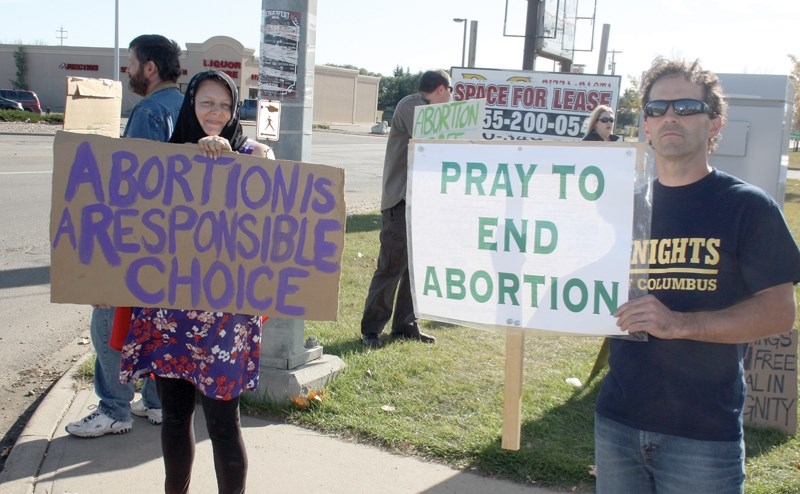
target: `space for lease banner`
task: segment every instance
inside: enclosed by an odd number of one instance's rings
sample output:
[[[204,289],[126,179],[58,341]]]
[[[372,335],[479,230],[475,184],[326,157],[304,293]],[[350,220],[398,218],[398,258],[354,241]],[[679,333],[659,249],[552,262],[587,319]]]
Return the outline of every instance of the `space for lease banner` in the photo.
[[[413,140],[411,146],[407,209],[412,291],[418,317],[485,329],[512,328],[535,329],[565,334],[620,335],[612,314],[628,297],[634,214],[634,176],[644,163],[645,145],[618,143],[530,143],[526,144]]]
[[[345,223],[344,172],[341,168],[287,161],[272,161],[243,154],[227,153],[216,159],[203,157],[196,144],[167,144],[138,139],[124,139],[59,132],[55,137],[51,224],[51,298],[52,302],[206,310],[313,320],[336,320]]]
[[[616,110],[620,92],[620,77],[582,74],[464,68],[451,68],[454,101],[486,98],[486,109],[483,125],[483,140],[579,140],[583,137],[584,123],[597,105],[604,105]]]

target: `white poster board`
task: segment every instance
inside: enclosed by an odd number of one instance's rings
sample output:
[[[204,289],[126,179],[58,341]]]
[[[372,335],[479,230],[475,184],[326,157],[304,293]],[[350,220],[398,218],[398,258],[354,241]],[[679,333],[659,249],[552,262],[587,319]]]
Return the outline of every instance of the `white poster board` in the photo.
[[[520,144],[455,141],[411,141],[407,209],[412,289],[417,317],[486,329],[516,328],[577,335],[621,335],[612,314],[628,297],[634,214],[634,186],[637,170],[644,169],[645,145],[625,143],[530,143]]]

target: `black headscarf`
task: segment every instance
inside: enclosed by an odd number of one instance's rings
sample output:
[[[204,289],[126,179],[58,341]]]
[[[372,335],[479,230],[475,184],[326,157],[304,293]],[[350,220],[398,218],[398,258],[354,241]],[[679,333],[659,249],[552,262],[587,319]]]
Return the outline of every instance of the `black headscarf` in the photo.
[[[232,79],[226,73],[216,70],[208,70],[197,74],[190,80],[173,133],[169,142],[174,143],[196,143],[202,138],[208,136],[203,130],[197,118],[195,110],[195,96],[200,83],[209,78],[221,83],[228,88],[232,98],[232,116],[221,131],[220,136],[228,140],[233,151],[240,149],[247,139],[243,133],[239,118],[239,107],[240,103],[237,88]]]

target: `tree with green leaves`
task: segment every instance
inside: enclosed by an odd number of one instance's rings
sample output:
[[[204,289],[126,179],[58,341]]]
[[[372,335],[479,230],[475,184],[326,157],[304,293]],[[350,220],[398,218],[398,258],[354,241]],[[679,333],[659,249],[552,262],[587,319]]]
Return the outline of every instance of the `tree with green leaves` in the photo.
[[[409,69],[396,66],[391,77],[384,77],[380,80],[378,107],[382,110],[393,110],[399,101],[407,95],[417,92],[422,72],[411,74]]]
[[[24,51],[22,46],[18,46],[17,50],[13,53],[16,67],[16,79],[10,81],[13,90],[27,90],[28,88],[25,81],[27,73],[27,63]]]
[[[616,125],[618,129],[622,129],[627,125],[637,127],[639,116],[641,109],[640,98],[638,90],[639,86],[639,82],[634,76],[628,76],[629,86],[620,97],[617,110],[616,119]]]

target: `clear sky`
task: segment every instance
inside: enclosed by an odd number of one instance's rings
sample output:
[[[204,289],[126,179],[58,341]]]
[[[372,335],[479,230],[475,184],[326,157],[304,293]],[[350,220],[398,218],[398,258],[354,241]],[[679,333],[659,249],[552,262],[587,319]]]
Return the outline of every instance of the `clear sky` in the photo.
[[[792,70],[787,54],[800,55],[800,38],[797,34],[800,18],[800,0],[597,0],[593,51],[575,53],[575,63],[586,64],[586,73],[596,73],[602,24],[610,24],[609,50],[617,50],[615,73],[626,81],[629,75],[638,77],[657,55],[701,60],[704,67],[722,73],[756,73],[787,74]],[[478,21],[476,66],[482,68],[522,69],[523,39],[503,36],[507,1],[513,7],[506,27],[510,32],[524,25],[525,0],[411,0],[396,2],[376,0],[318,0],[317,13],[316,64],[350,64],[389,76],[397,65],[416,71],[461,65],[463,24],[454,22],[453,17]],[[215,35],[231,36],[246,46],[258,50],[261,0],[230,0],[226,2],[203,0],[180,2],[172,0],[119,0],[119,43],[123,48],[137,34],[160,33],[174,39],[183,46],[188,42],[200,43]],[[65,29],[64,45],[114,47],[114,0],[0,0],[4,20],[0,33],[0,43],[61,45],[57,30]],[[580,48],[591,48],[591,30],[582,25],[578,33]],[[542,71],[554,70],[554,62],[538,57],[535,69]],[[582,8],[593,0],[579,0]]]

